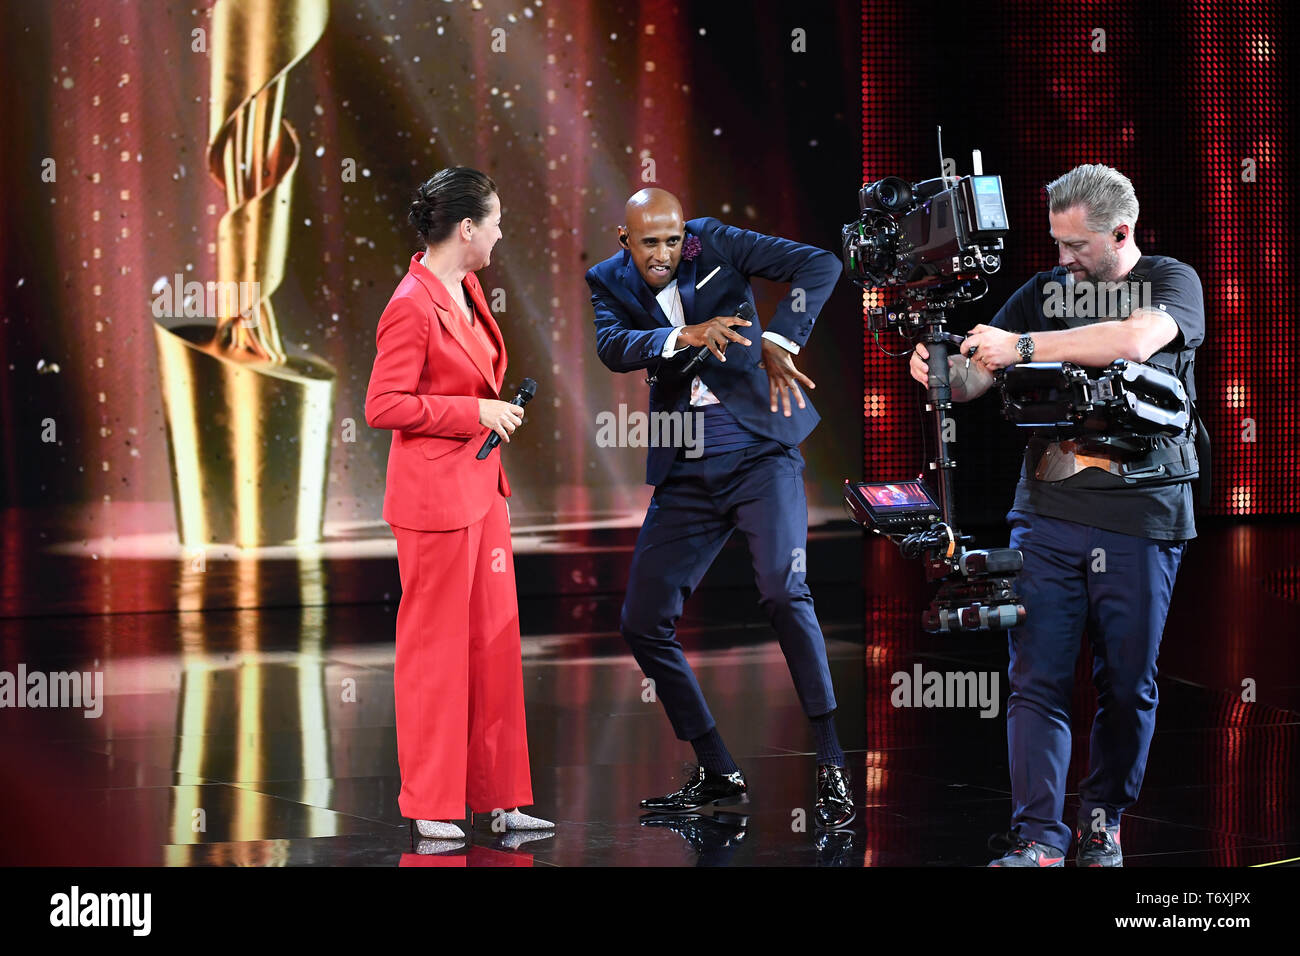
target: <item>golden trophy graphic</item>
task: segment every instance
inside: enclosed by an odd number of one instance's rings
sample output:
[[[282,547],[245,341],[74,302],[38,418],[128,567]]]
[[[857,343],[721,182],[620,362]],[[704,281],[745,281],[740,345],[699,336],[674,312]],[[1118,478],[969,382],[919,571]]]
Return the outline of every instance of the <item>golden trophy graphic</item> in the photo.
[[[288,250],[292,185],[299,158],[298,134],[282,116],[288,73],[321,38],[328,18],[327,0],[218,0],[212,10],[211,97],[208,149],[209,171],[225,191],[227,206],[218,229],[218,295],[207,294],[212,309],[173,308],[154,321],[179,539],[186,548],[225,543],[244,547],[319,542],[322,531],[336,371],[329,363],[308,354],[285,355],[270,296],[281,285]],[[178,287],[172,297],[178,306],[183,295]]]

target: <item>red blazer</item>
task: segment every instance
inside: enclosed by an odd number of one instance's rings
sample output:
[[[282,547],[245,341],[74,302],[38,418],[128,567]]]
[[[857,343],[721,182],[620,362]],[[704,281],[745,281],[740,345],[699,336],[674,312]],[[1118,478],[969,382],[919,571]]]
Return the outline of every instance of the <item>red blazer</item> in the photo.
[[[392,430],[382,518],[389,524],[414,530],[443,531],[463,528],[483,518],[498,495],[510,496],[510,487],[500,461],[500,445],[481,461],[475,458],[490,430],[479,424],[478,398],[499,399],[508,360],[502,335],[490,313],[476,276],[469,272],[463,281],[472,308],[499,352],[494,363],[440,281],[420,263],[423,253],[417,253],[381,316],[376,336],[377,350],[364,406],[368,426]]]

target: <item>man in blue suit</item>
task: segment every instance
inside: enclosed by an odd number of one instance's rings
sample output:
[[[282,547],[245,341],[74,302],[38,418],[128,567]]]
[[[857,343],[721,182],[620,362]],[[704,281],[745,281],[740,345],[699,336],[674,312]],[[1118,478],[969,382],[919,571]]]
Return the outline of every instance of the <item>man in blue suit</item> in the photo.
[[[622,251],[588,270],[599,357],[615,373],[648,369],[650,416],[693,415],[702,425],[702,447],[650,447],[646,482],[656,487],[633,554],[620,628],[643,672],[651,679],[678,738],[692,743],[699,763],[692,780],[675,793],[640,801],[650,812],[675,813],[748,802],[747,782],[726,747],[674,631],[683,606],[735,528],[747,536],[762,606],[775,628],[803,708],[813,727],[819,766],[814,819],[823,828],[845,827],[855,816],[849,777],[834,726],[835,701],[824,641],[805,580],[807,509],[803,480],[804,461],[797,447],[821,419],[799,387],[816,388],[793,364],[842,270],[837,256],[817,248],[732,227],[710,217],[684,222],[680,201],[662,189],[644,189],[629,198],[619,236]],[[753,306],[752,275],[792,285],[761,337],[741,333],[751,323],[735,314],[743,302]],[[682,375],[683,366],[703,348],[709,353],[695,370]]]

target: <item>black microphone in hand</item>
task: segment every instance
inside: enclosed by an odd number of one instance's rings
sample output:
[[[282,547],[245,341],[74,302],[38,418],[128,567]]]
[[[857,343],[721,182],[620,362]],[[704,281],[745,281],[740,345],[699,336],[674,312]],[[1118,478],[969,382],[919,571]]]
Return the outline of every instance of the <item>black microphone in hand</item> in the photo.
[[[525,378],[521,384],[515,398],[509,403],[522,408],[534,397],[538,385],[532,378]],[[477,454],[475,459],[484,460],[501,441],[501,436],[496,431],[492,431]]]
[[[679,374],[683,377],[692,376],[711,353],[708,346],[703,346],[695,353],[682,368]],[[753,306],[746,300],[741,303],[735,313],[739,318],[747,320],[752,324],[757,319]]]

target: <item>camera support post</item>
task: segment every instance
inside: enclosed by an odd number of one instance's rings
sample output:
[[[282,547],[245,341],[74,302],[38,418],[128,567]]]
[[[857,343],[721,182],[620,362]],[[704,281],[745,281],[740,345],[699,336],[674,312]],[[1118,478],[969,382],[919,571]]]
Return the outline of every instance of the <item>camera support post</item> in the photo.
[[[939,503],[943,521],[951,526],[955,523],[955,509],[952,476],[956,463],[950,456],[946,424],[952,405],[949,358],[961,340],[945,330],[946,309],[926,306],[920,313],[925,331],[913,341],[925,344],[929,355],[927,383],[927,412],[931,415],[937,442],[936,453],[928,466],[934,471]]]

